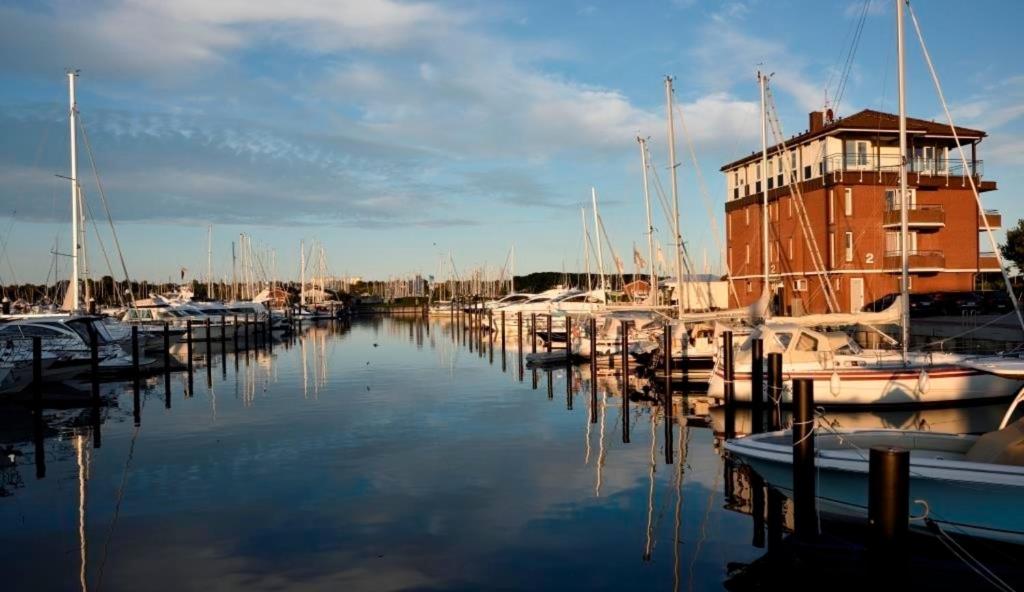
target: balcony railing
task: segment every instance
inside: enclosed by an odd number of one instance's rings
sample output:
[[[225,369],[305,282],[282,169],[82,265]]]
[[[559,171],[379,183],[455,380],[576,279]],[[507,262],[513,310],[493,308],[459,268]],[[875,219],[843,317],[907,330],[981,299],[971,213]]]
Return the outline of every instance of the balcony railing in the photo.
[[[997,210],[985,210],[984,215],[989,227],[993,229],[997,229],[1001,227],[1001,213]],[[986,224],[982,223],[980,226],[980,230],[984,230]]]
[[[913,250],[908,252],[908,266],[911,271],[918,271],[941,270],[945,265],[944,255],[942,251],[932,250]],[[886,251],[884,257],[884,264],[886,268],[893,269],[900,269],[902,266],[901,255],[901,251]]]
[[[898,173],[900,161],[899,155],[855,154],[833,154],[827,156],[824,161],[826,173],[856,172]],[[911,158],[907,167],[908,173],[924,176],[955,177],[965,177],[965,171],[970,171],[970,175],[980,178],[983,173],[983,160],[969,161],[965,164],[961,159]]]
[[[945,214],[942,205],[911,205],[908,209],[908,226],[917,228],[926,227],[939,228],[945,226]],[[899,208],[892,209],[888,207],[883,214],[883,227],[896,227],[901,225],[901,213]]]

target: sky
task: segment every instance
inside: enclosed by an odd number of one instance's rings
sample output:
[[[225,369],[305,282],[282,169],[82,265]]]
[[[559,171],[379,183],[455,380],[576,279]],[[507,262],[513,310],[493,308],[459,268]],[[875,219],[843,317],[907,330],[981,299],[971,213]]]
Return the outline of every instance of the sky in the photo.
[[[719,166],[760,148],[757,68],[772,73],[772,93],[786,136],[806,130],[809,112],[830,103],[841,117],[866,108],[896,111],[895,14],[890,0],[872,0],[841,100],[836,102],[841,71],[864,0],[657,0],[629,2],[546,1],[252,0],[102,0],[92,1],[0,2],[0,283],[41,282],[65,273],[70,230],[69,172],[66,68],[78,68],[78,106],[88,144],[79,137],[80,179],[96,226],[87,225],[89,261],[96,276],[120,269],[96,178],[101,182],[131,277],[153,281],[206,276],[208,228],[211,224],[214,276],[230,278],[232,245],[245,232],[256,251],[275,263],[278,279],[298,279],[300,241],[322,243],[330,273],[379,279],[416,273],[438,276],[449,252],[460,274],[477,267],[501,268],[515,246],[515,272],[583,269],[581,207],[589,205],[593,186],[611,245],[631,270],[633,243],[643,250],[646,229],[638,135],[649,138],[654,173],[669,191],[664,76],[674,76],[680,205],[683,238],[697,265],[719,272],[725,184]],[[1003,211],[1005,227],[1024,216],[1024,206],[1016,197],[1024,186],[1024,73],[1017,44],[1024,2],[934,0],[914,4],[955,122],[989,132],[979,149],[986,178],[998,181],[1000,191],[984,194],[985,206]],[[909,116],[941,120],[943,113],[908,19],[907,100]],[[654,200],[655,236],[667,245],[671,226]]]

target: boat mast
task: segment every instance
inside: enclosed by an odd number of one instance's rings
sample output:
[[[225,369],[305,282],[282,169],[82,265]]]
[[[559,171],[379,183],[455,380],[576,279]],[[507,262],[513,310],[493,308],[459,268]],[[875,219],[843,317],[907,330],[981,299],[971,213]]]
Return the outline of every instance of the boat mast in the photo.
[[[675,148],[673,108],[673,85],[671,76],[666,76],[665,81],[666,105],[668,117],[668,132],[671,184],[673,203],[673,229],[675,236],[675,247],[677,286],[677,306],[678,316],[682,317],[684,309],[683,294],[684,295],[682,253],[682,240],[680,230],[678,193],[677,184],[677,170],[678,164],[676,160]]]
[[[900,153],[899,166],[901,230],[900,234],[901,260],[901,344],[903,360],[906,364],[908,357],[909,331],[909,276],[908,265],[909,261],[908,244],[907,164],[907,139],[905,101],[904,22],[902,0],[895,0],[897,19],[898,88],[899,128],[899,147]]]
[[[236,301],[238,298],[237,291],[236,268],[236,260],[235,243],[233,240],[231,246],[232,252],[232,284],[231,297],[232,301]]]
[[[581,206],[581,218],[584,242],[584,252],[587,280],[588,292],[593,291],[591,276],[589,242],[590,244],[585,214],[585,208]]]
[[[300,305],[303,309],[305,306],[305,295],[304,291],[305,279],[305,261],[304,240],[300,240]]]
[[[75,79],[77,75],[77,70],[67,70],[69,89],[70,174],[72,231],[71,249],[72,271],[69,286],[69,301],[71,305],[71,310],[76,311],[79,307],[79,263],[78,258],[79,246],[79,208],[77,174],[76,129],[77,125],[77,108],[75,94]]]
[[[643,187],[647,224],[647,229],[649,252],[650,276],[650,293],[649,300],[654,306],[658,305],[658,294],[657,278],[654,266],[654,253],[653,228],[650,201],[649,197],[648,176],[647,149],[646,140],[638,135],[637,140],[640,146],[641,151],[643,175]]]
[[[213,300],[212,277],[212,224],[208,226],[208,258],[207,281],[207,300]]]
[[[603,263],[599,217],[596,194],[596,189],[592,186],[592,200],[596,238],[596,251],[600,276],[599,289],[604,290],[605,288],[605,279]]]
[[[761,133],[762,155],[761,164],[762,176],[762,227],[763,295],[770,292],[769,276],[770,271],[769,248],[768,176],[770,172],[768,167],[767,144],[767,121],[766,94],[767,76],[758,70],[757,75],[759,85],[761,108]],[[770,306],[766,306],[763,313],[766,317],[770,316]]]
[[[514,269],[515,259],[515,253],[514,242],[511,247],[510,268],[510,295],[515,293],[514,279],[515,275]]]

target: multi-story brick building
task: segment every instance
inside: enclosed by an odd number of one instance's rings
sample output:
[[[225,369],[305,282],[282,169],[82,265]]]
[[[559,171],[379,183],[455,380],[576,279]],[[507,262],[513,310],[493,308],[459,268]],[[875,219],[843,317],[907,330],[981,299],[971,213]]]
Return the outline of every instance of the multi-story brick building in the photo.
[[[869,302],[899,290],[900,266],[899,148],[897,115],[866,110],[832,122],[823,112],[811,112],[809,130],[769,149],[766,185],[768,191],[770,287],[778,313],[827,312],[829,299],[843,312],[856,311]],[[979,234],[985,228],[966,175],[973,175],[980,193],[996,190],[996,182],[982,179],[982,161],[977,159],[977,146],[986,135],[983,131],[957,127],[957,134],[970,160],[964,168],[948,125],[908,117],[909,263],[911,292],[973,290],[981,275],[1000,272],[995,254],[985,252],[988,241]],[[739,300],[732,305],[749,305],[761,295],[763,282],[762,201],[762,158],[760,150],[721,168],[726,176],[726,256]],[[1000,213],[987,210],[985,216],[993,229],[1001,225]]]

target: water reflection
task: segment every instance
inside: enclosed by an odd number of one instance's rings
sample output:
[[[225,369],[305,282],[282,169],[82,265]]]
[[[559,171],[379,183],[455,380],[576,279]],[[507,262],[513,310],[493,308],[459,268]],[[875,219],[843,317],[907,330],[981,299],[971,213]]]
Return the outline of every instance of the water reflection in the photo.
[[[12,565],[26,566],[9,574],[9,589],[250,589],[254,587],[345,589],[721,589],[753,574],[766,551],[780,546],[791,520],[789,507],[742,468],[724,464],[716,447],[716,419],[701,420],[706,411],[697,395],[666,397],[641,377],[583,366],[525,370],[516,338],[503,345],[466,320],[375,317],[351,322],[303,323],[302,331],[254,351],[215,342],[209,352],[194,351],[193,372],[206,375],[193,390],[188,370],[128,383],[103,384],[100,405],[77,410],[0,408],[0,441],[7,451],[0,463],[0,516],[0,541]],[[929,414],[879,419],[896,425],[975,426],[987,421],[987,411],[977,408],[967,420]],[[78,561],[53,561],[53,555],[78,546]],[[512,355],[516,370],[507,373],[505,354]],[[738,430],[750,423],[742,413],[737,418]],[[861,419],[837,416],[845,427]]]

